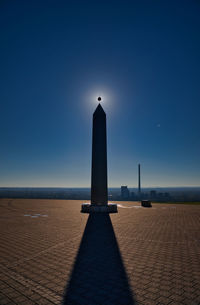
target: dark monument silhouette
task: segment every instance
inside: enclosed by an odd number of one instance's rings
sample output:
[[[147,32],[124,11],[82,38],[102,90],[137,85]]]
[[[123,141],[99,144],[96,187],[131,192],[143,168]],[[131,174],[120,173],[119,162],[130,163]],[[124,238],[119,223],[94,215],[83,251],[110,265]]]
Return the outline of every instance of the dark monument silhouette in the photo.
[[[92,142],[92,172],[91,177],[91,204],[85,203],[87,204],[82,204],[81,212],[85,213],[96,212],[102,212],[117,213],[117,204],[108,204],[108,198],[107,175],[107,146],[106,123],[106,114],[103,109],[101,105],[99,104],[96,109],[93,115],[93,119]],[[101,101],[101,97],[98,97],[98,101]]]
[[[93,115],[93,125],[92,148],[92,164],[91,199],[91,204],[98,205],[107,205],[108,201],[107,182],[107,154],[106,131],[106,115],[101,105],[99,104],[95,111]]]

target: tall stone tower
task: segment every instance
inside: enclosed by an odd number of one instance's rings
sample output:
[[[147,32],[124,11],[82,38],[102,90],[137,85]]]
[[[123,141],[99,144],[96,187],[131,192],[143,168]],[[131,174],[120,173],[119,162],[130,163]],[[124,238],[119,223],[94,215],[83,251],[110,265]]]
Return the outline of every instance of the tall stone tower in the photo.
[[[91,183],[91,204],[87,203],[82,205],[81,212],[86,213],[98,212],[117,213],[117,204],[108,204],[108,197],[107,174],[107,145],[106,122],[106,114],[103,109],[101,105],[99,104],[96,109],[93,115],[92,140],[92,160]],[[99,96],[98,100],[100,101],[101,99]]]
[[[107,205],[108,201],[107,178],[107,146],[106,123],[106,115],[101,105],[99,104],[96,109],[93,115],[92,150],[92,163],[91,186],[91,205]]]

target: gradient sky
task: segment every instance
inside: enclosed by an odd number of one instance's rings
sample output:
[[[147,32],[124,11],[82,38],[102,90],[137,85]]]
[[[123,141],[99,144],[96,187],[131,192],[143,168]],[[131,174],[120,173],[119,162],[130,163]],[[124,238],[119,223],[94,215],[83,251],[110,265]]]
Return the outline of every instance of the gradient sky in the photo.
[[[131,187],[137,186],[137,164],[141,162],[142,181],[144,186],[200,186],[200,41],[200,2],[196,0],[124,1],[76,1],[26,0],[11,1],[1,0],[0,5],[0,123],[0,186],[54,186],[73,187],[90,186],[92,114],[97,105],[96,96],[103,95],[103,106],[107,114],[108,138],[108,176],[109,186],[127,185]]]

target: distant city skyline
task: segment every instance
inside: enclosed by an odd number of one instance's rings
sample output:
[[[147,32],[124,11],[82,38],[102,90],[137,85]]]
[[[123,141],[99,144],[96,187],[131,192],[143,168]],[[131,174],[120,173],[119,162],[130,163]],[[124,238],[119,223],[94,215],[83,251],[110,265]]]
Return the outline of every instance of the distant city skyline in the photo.
[[[108,187],[119,187],[127,184],[129,188],[138,186],[138,163],[141,163],[141,187],[200,186],[200,128],[199,123],[200,101],[200,58],[199,54],[200,46],[200,3],[196,1],[162,1],[158,2],[146,1],[78,1],[74,2],[64,1],[37,1],[10,1],[1,3],[0,18],[1,27],[0,36],[1,41],[0,60],[0,99],[1,103],[0,120],[0,187],[90,187],[91,179],[92,115],[98,103],[97,98],[100,94],[103,98],[102,104],[107,116]]]

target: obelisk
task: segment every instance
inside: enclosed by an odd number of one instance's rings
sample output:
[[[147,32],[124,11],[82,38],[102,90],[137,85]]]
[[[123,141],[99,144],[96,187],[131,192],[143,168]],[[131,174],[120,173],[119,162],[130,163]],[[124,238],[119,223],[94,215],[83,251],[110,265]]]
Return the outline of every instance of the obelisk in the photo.
[[[86,213],[98,212],[117,213],[117,205],[112,203],[113,204],[108,204],[108,197],[107,174],[107,144],[106,121],[106,114],[103,109],[100,103],[93,114],[92,139],[92,160],[91,183],[91,204],[89,203],[82,204],[81,212]],[[101,101],[101,97],[98,97],[98,101]]]
[[[93,120],[92,143],[92,162],[91,185],[91,205],[107,205],[108,201],[107,178],[107,146],[106,123],[106,115],[101,105],[99,104],[96,109],[93,115]]]

